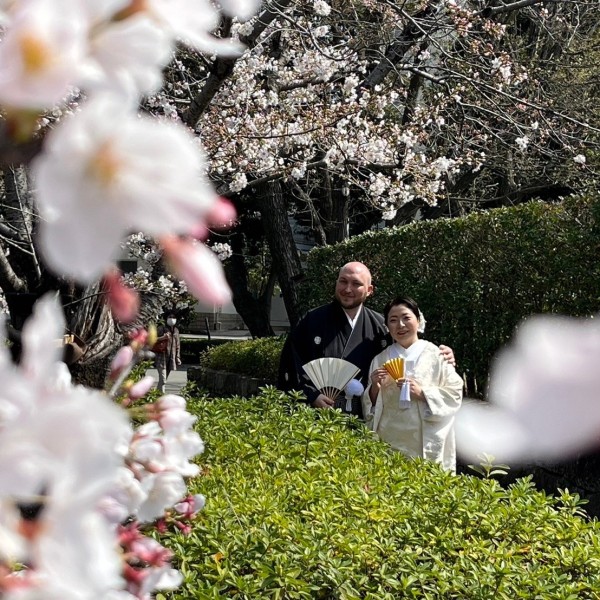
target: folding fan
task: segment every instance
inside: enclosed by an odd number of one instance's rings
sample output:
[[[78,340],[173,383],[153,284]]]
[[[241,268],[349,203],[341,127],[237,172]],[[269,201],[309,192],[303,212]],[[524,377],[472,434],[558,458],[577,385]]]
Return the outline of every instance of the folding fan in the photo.
[[[327,357],[313,360],[304,365],[303,368],[312,382],[319,391],[334,401],[348,383],[360,372],[360,369],[348,361],[338,358]]]
[[[404,358],[398,357],[397,358],[393,358],[385,362],[383,366],[394,380],[404,379],[405,375],[405,362]]]

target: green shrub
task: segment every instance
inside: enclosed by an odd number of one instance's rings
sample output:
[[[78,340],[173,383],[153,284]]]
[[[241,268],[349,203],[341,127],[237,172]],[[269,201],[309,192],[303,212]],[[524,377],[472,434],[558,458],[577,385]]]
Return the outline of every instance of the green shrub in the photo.
[[[388,300],[400,294],[408,294],[417,300],[427,319],[426,338],[436,343],[444,343],[453,347],[460,370],[466,374],[472,392],[484,389],[491,359],[499,348],[510,338],[523,318],[535,313],[558,313],[587,316],[597,312],[600,297],[600,193],[590,197],[570,198],[559,204],[536,202],[478,213],[462,218],[427,221],[357,236],[344,243],[312,250],[308,256],[306,275],[302,287],[302,304],[306,309],[330,301],[338,269],[346,262],[356,259],[365,262],[371,270],[376,289],[370,305],[380,311]]]
[[[284,341],[284,337],[272,337],[270,338],[259,338],[251,340],[232,341],[210,349],[202,354],[200,361],[202,367],[250,376],[276,382],[280,356]]]
[[[600,587],[600,526],[579,517],[578,498],[565,492],[559,500],[534,490],[526,478],[505,489],[495,480],[446,474],[435,464],[404,459],[373,438],[359,422],[334,411],[317,411],[283,399],[284,395],[268,387],[257,399],[197,400],[193,405],[207,449],[202,458],[204,475],[194,480],[192,490],[207,495],[207,506],[199,516],[190,535],[173,534],[164,541],[178,553],[177,566],[185,576],[182,588],[164,596],[173,600],[206,599],[290,599],[395,600],[401,598],[507,600],[522,598],[544,600],[598,598]]]
[[[185,364],[190,364],[194,365],[199,363],[202,353],[209,349],[229,342],[226,340],[218,339],[188,338],[182,338],[180,340],[180,349],[182,362]]]

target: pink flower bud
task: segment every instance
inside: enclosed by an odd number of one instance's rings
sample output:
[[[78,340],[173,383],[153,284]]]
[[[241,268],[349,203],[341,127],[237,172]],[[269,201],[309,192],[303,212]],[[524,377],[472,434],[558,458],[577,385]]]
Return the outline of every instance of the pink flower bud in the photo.
[[[199,223],[192,228],[189,232],[190,236],[198,240],[206,240],[210,232],[210,228],[217,229],[225,229],[233,226],[237,217],[236,209],[229,200],[223,197],[219,197],[217,201],[212,206],[206,217],[206,220]]]
[[[217,201],[212,206],[207,216],[207,222],[210,227],[216,227],[225,228],[234,226],[237,215],[234,205],[227,199],[223,197],[219,197]]]
[[[191,532],[191,527],[189,524],[185,524],[181,522],[175,520],[175,524],[180,530],[184,535],[189,535]]]
[[[137,399],[141,398],[147,394],[151,389],[155,379],[151,376],[146,376],[130,387],[129,391],[129,397],[133,399]]]
[[[103,280],[111,310],[115,318],[122,323],[129,323],[135,318],[138,312],[140,303],[139,296],[136,291],[125,286],[121,280],[121,275],[119,271],[115,269],[104,276]]]
[[[160,239],[166,257],[173,270],[180,278],[184,280],[189,290],[195,297],[208,303],[223,304],[230,299],[230,290],[225,278],[222,266],[215,254],[202,243],[169,235]]]
[[[123,369],[130,365],[133,359],[134,355],[133,349],[129,346],[124,346],[119,349],[116,354],[112,361],[110,371],[110,379],[116,379]]]

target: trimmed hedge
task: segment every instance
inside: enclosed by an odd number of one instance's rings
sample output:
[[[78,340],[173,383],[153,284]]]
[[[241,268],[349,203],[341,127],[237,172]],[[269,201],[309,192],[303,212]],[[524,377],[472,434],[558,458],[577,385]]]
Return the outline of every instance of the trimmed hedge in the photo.
[[[199,516],[190,535],[170,534],[164,542],[176,551],[185,582],[181,588],[158,599],[283,599],[396,600],[400,598],[507,600],[534,598],[541,600],[598,598],[600,587],[600,524],[581,518],[578,497],[564,492],[559,500],[534,490],[527,477],[504,490],[497,481],[464,475],[452,476],[432,463],[405,459],[372,436],[358,421],[334,411],[315,411],[290,400],[272,388],[266,388],[259,397],[191,401],[207,449],[202,458],[204,474],[193,482],[193,491],[207,495],[207,506]]]
[[[453,347],[460,369],[466,372],[471,393],[484,387],[492,356],[513,334],[515,328],[523,318],[535,313],[561,313],[571,315],[589,315],[598,311],[600,294],[600,195],[590,197],[569,198],[558,205],[538,202],[472,214],[468,217],[421,222],[398,228],[391,228],[358,236],[338,245],[315,249],[309,253],[306,275],[301,291],[303,307],[314,307],[330,300],[339,267],[350,260],[364,261],[372,271],[376,291],[371,302],[373,308],[380,310],[390,298],[402,293],[414,297],[422,308],[427,320],[426,338],[437,343],[445,343]]]
[[[260,338],[249,340],[241,340],[231,341],[207,350],[201,355],[200,365],[206,368],[240,374],[275,382],[277,378],[280,357],[285,337],[272,337],[270,338]]]
[[[185,364],[199,364],[200,358],[204,352],[218,346],[228,342],[228,340],[216,339],[211,339],[211,340],[199,338],[182,338],[180,340],[180,349],[182,362]]]

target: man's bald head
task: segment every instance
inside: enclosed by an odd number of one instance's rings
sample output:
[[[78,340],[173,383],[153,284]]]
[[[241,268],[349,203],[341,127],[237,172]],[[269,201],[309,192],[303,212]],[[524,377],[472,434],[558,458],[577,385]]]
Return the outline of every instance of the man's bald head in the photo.
[[[359,308],[373,291],[370,271],[363,263],[357,262],[349,262],[340,269],[335,289],[335,298],[342,306],[351,317],[355,316]]]
[[[363,274],[367,279],[367,284],[370,285],[372,284],[370,271],[367,266],[363,263],[357,261],[353,261],[345,264],[341,268],[339,272],[338,277],[343,273],[348,274]]]

